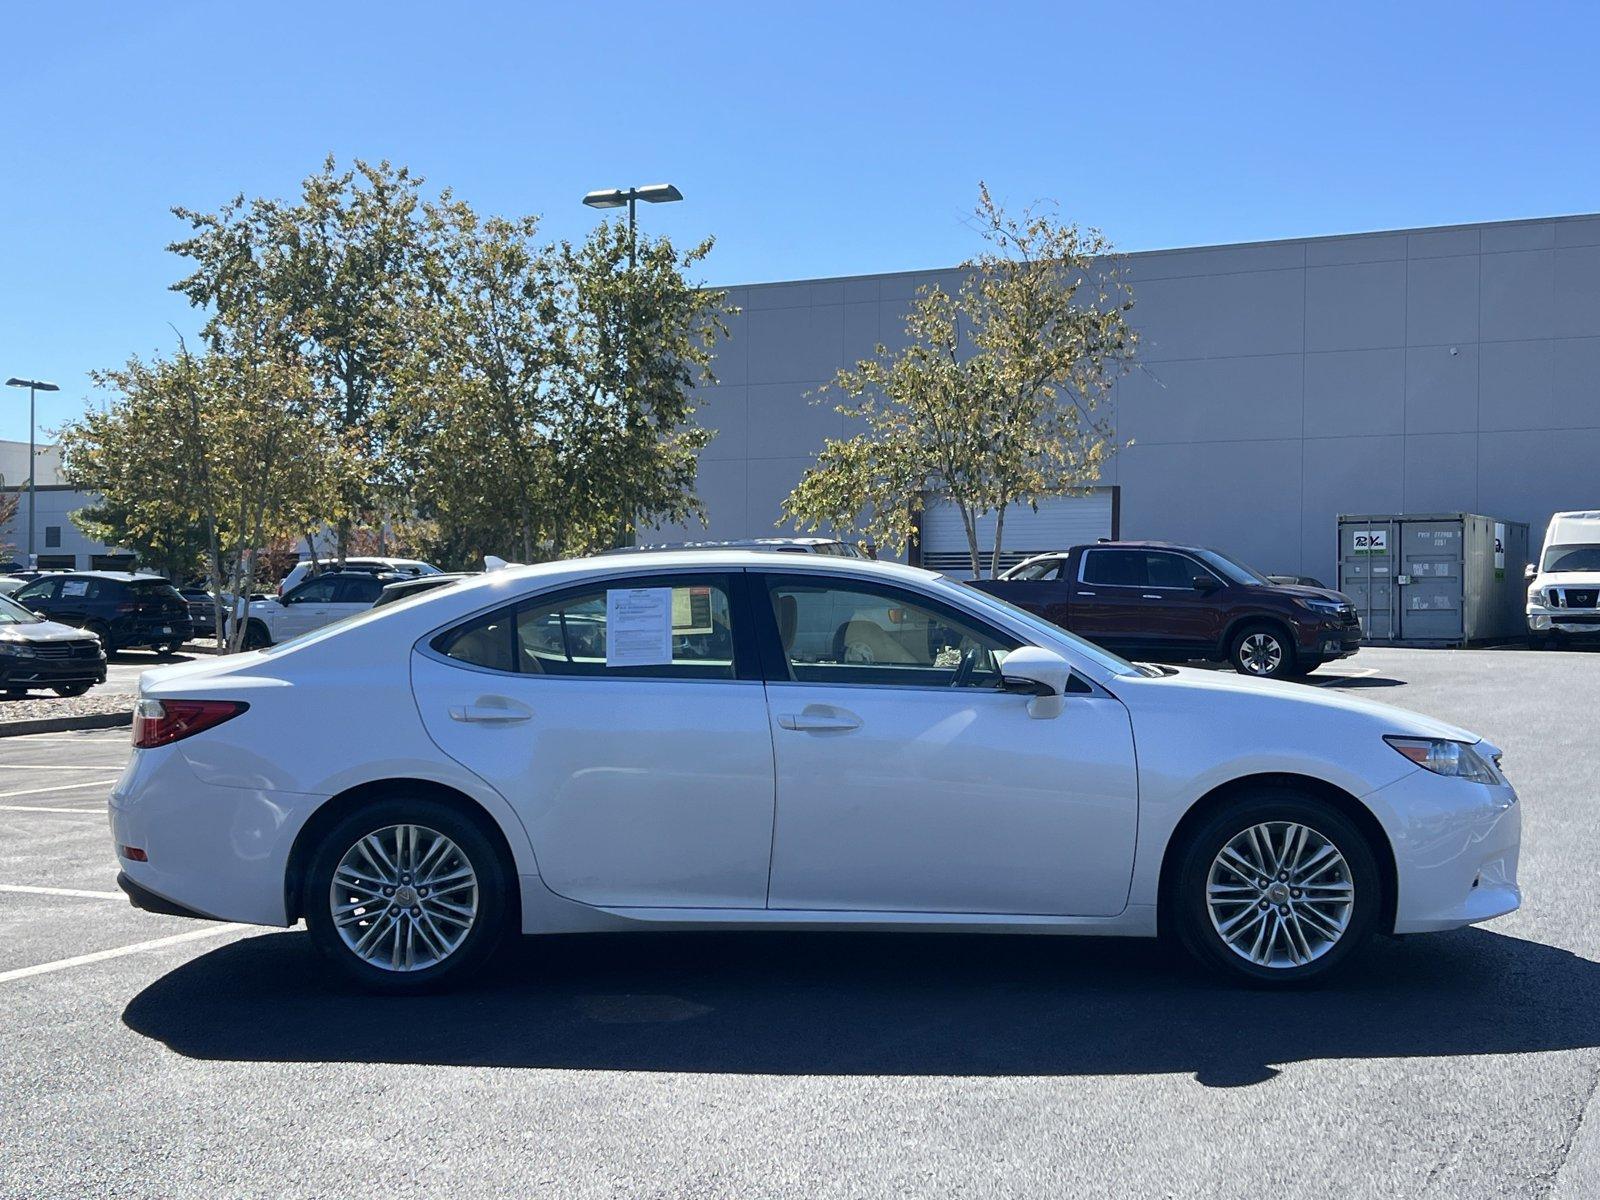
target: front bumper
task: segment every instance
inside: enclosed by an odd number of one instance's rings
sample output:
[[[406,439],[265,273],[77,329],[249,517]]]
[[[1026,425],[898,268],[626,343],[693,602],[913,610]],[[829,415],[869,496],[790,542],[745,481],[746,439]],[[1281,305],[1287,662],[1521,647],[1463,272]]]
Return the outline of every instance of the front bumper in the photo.
[[[1554,632],[1600,636],[1600,609],[1590,610],[1578,610],[1534,605],[1527,608],[1528,625],[1531,632]]]
[[[103,657],[44,659],[33,657],[23,658],[0,654],[0,688],[33,688],[63,686],[81,683],[103,683],[106,677],[106,665]]]
[[[189,915],[281,927],[287,925],[285,888],[289,850],[306,820],[325,797],[247,787],[234,787],[203,782],[193,771],[178,745],[135,751],[109,799],[111,837],[121,871],[138,894],[125,887],[136,906],[146,894]],[[136,861],[122,853],[128,846],[144,851],[148,861]]]
[[[1328,661],[1348,657],[1356,653],[1362,645],[1364,640],[1361,625],[1326,624],[1311,626],[1304,626],[1299,629],[1297,649],[1301,656],[1312,656]]]
[[[1398,872],[1394,933],[1401,934],[1447,930],[1487,920],[1515,911],[1522,901],[1516,875],[1520,850],[1521,806],[1511,784],[1487,785],[1443,777],[1421,768],[1364,798],[1389,834]]]

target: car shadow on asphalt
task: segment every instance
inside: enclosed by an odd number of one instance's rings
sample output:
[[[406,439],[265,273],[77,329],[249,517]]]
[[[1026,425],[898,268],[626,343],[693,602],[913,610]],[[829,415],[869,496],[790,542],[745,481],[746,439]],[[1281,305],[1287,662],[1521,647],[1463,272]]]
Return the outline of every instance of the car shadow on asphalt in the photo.
[[[147,987],[124,1010],[126,1026],[191,1058],[232,1061],[355,1062],[643,1071],[841,1075],[1039,1076],[1184,1073],[1211,1087],[1245,1086],[1269,1081],[1287,1064],[1311,1060],[1503,1054],[1600,1046],[1600,966],[1561,949],[1475,928],[1403,941],[1380,939],[1332,987],[1291,993],[1233,988],[1152,941],[999,936],[753,933],[591,935],[522,940],[473,985],[456,992],[407,998],[371,996],[347,989],[325,970],[301,931],[244,938],[190,961]]]

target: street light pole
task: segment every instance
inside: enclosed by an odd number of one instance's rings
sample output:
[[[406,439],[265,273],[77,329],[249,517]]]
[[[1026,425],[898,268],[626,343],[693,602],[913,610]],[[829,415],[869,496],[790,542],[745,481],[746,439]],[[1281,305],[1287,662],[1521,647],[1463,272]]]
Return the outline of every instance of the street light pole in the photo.
[[[670,183],[623,189],[605,189],[589,192],[583,198],[584,205],[598,209],[612,209],[626,205],[628,212],[629,286],[627,298],[630,314],[633,304],[636,267],[636,206],[639,199],[649,203],[665,203],[681,201],[683,197],[678,188]],[[627,386],[631,389],[633,382],[633,347],[631,342],[623,347],[626,360]],[[628,518],[624,518],[618,536],[618,545],[626,545]]]
[[[35,546],[36,477],[35,414],[36,402],[35,395],[36,391],[55,392],[60,390],[57,384],[41,380],[12,377],[6,381],[7,386],[25,387],[29,388],[29,401],[28,518],[27,539],[28,567],[35,568],[37,561]]]

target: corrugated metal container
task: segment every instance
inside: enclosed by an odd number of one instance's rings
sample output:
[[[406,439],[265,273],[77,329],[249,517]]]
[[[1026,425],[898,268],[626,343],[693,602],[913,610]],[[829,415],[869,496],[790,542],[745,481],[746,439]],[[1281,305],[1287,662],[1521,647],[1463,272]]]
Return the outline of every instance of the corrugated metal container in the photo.
[[[1501,521],[1472,513],[1422,514],[1341,515],[1338,520],[1339,554],[1339,589],[1353,598],[1368,642],[1424,646],[1453,646],[1526,637],[1522,565],[1528,561],[1528,526],[1524,523]]]

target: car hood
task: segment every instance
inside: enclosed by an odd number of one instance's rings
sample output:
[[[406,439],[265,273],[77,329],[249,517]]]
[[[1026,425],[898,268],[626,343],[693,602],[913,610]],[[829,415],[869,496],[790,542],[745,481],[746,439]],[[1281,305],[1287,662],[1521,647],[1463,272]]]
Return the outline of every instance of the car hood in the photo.
[[[1274,593],[1286,593],[1290,595],[1310,599],[1329,600],[1353,605],[1351,598],[1347,595],[1332,589],[1308,587],[1310,586],[1285,584],[1286,585],[1268,585]]]
[[[79,628],[52,621],[45,621],[37,624],[11,625],[0,626],[0,640],[12,640],[33,643],[38,642],[81,641],[94,636]]]
[[[1533,583],[1537,586],[1600,587],[1600,571],[1555,571],[1538,573]]]
[[[1283,681],[1257,679],[1227,672],[1193,668],[1176,668],[1176,674],[1151,682],[1195,692],[1255,698],[1273,705],[1295,705],[1309,718],[1325,717],[1331,719],[1365,718],[1369,723],[1382,726],[1382,731],[1403,736],[1438,738],[1474,743],[1482,740],[1478,734],[1416,712],[1369,700],[1327,687]],[[1198,694],[1193,697],[1194,703],[1203,703],[1204,697]]]

